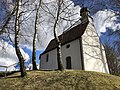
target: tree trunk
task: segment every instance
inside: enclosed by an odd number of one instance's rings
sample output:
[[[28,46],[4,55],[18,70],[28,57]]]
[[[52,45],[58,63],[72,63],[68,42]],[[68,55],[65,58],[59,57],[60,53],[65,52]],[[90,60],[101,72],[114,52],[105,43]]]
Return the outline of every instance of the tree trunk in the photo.
[[[57,58],[58,66],[58,70],[62,70],[60,71],[64,70],[62,59],[61,47],[61,43],[56,33],[56,30],[54,30],[54,36],[56,40],[57,46]]]
[[[17,8],[16,9],[16,13],[15,26],[15,47],[16,53],[20,63],[20,65],[21,77],[22,77],[26,76],[26,72],[24,64],[24,59],[20,50],[19,45],[19,37],[20,29],[20,25],[19,21],[20,15],[19,11],[20,5],[19,7],[20,0],[17,0],[16,2]]]
[[[62,59],[61,48],[61,43],[58,37],[56,29],[57,23],[59,19],[59,17],[61,6],[61,1],[63,0],[58,0],[58,6],[57,17],[55,21],[53,31],[54,31],[54,35],[57,45],[57,58],[58,66],[58,70],[62,70],[60,71],[64,70]]]
[[[33,47],[32,58],[33,70],[37,70],[36,59],[36,45],[37,39],[38,27],[38,23],[39,15],[39,11],[41,4],[42,0],[40,0],[39,3],[39,5],[36,12],[35,25],[35,29],[33,41]]]
[[[57,45],[57,58],[58,66],[58,70],[62,70],[60,71],[64,70],[62,59],[61,47],[61,43],[57,35],[57,33],[55,27],[54,28],[54,35]]]
[[[57,48],[57,54],[58,66],[58,70],[64,70],[62,60],[61,47],[61,43],[59,41]]]

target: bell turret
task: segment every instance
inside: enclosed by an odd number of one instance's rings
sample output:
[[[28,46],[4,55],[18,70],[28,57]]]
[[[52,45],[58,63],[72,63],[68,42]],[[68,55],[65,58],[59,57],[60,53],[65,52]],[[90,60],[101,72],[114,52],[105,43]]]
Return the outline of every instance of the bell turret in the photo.
[[[93,19],[90,15],[90,12],[88,8],[87,7],[83,7],[80,11],[81,20],[82,24],[86,23],[87,22],[91,22],[92,24]]]
[[[80,16],[83,16],[81,17],[88,15],[89,15],[90,12],[88,8],[87,7],[83,7],[80,11]]]

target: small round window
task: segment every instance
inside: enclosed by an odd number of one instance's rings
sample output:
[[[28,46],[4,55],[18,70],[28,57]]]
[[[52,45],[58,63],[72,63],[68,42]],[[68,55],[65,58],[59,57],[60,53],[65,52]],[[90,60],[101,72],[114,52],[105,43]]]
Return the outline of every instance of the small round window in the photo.
[[[66,45],[66,48],[69,48],[70,46],[70,44]]]

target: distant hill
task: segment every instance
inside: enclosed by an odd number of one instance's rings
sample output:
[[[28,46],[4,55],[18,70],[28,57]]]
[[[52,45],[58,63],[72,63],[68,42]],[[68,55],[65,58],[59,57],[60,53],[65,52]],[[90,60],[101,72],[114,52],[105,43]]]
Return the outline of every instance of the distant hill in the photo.
[[[115,76],[107,74],[95,72],[88,71],[72,70],[66,70],[62,72],[58,71],[28,71],[27,73],[27,77],[23,78],[19,77],[20,76],[20,72],[15,73],[6,77],[7,78],[0,78],[0,90],[120,90],[120,77]]]

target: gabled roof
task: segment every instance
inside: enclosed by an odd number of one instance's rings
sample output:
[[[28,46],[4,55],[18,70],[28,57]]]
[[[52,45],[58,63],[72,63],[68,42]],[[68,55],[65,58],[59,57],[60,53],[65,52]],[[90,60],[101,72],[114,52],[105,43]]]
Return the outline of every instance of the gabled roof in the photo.
[[[65,31],[62,35],[59,36],[60,42],[61,40],[61,45],[63,45],[67,43],[77,39],[81,37],[86,29],[87,26],[89,22],[88,22],[84,24],[80,24],[74,27],[69,30]],[[56,40],[54,39],[52,40],[51,40],[46,49],[41,55],[54,49],[57,47]]]

